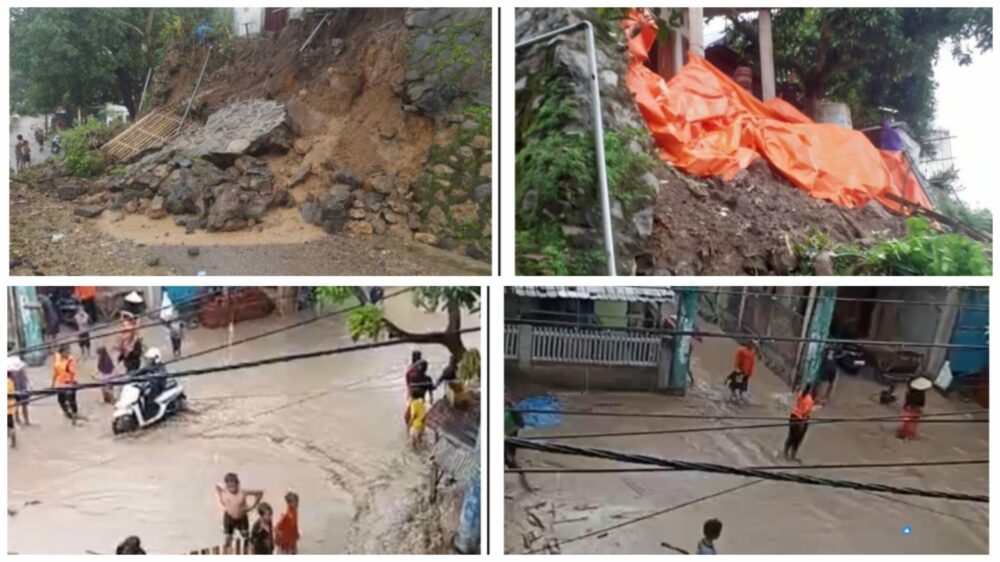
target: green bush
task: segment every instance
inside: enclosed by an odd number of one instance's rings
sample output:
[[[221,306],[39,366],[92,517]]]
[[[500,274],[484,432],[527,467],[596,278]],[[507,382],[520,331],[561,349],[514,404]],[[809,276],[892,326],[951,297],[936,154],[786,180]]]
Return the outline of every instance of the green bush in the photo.
[[[822,252],[828,250],[835,254],[834,262],[835,272],[839,275],[902,275],[925,276],[988,276],[992,274],[991,247],[960,234],[941,232],[933,228],[927,219],[920,217],[912,217],[907,220],[907,234],[903,238],[887,240],[867,247],[855,245],[835,245],[825,236],[818,234],[808,237],[797,246],[797,252],[804,265],[800,273],[810,273],[812,261]]]
[[[83,123],[63,132],[64,165],[69,173],[78,177],[92,177],[98,175],[104,171],[107,164],[103,155],[97,150],[92,148],[91,138],[103,132],[104,126],[96,119],[88,118]]]

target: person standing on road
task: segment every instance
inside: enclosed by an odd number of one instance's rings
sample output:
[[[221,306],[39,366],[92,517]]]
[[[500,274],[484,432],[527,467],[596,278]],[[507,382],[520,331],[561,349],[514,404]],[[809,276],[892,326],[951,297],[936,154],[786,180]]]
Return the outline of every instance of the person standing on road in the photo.
[[[820,383],[827,385],[822,399],[818,403],[823,404],[829,402],[838,372],[838,366],[836,360],[836,351],[831,345],[825,349],[821,364],[820,375]],[[818,391],[819,385],[816,386]]]
[[[91,342],[89,330],[90,318],[84,307],[81,304],[74,315],[74,320],[77,324],[78,336],[78,343],[82,358],[89,358],[91,349]]]
[[[13,374],[8,368],[7,375],[7,404],[8,412],[7,419],[9,448],[16,448],[16,430],[14,418],[17,407],[17,400],[13,394],[16,392]]]
[[[30,143],[27,139],[23,139],[20,144],[21,164],[21,168],[22,170],[30,165],[31,157],[31,147]]]
[[[917,437],[918,425],[922,415],[922,410],[925,405],[926,399],[925,391],[931,387],[932,383],[927,379],[923,377],[919,377],[911,383],[905,397],[903,411],[903,418],[902,423],[897,431],[897,437],[901,439],[914,439]]]
[[[735,355],[734,366],[734,370],[742,376],[740,391],[741,398],[748,390],[749,381],[753,374],[755,366],[755,355],[756,345],[753,340],[747,340],[737,351]]]
[[[807,430],[809,421],[814,405],[813,388],[811,384],[807,384],[802,390],[796,399],[796,402],[789,419],[789,429],[784,448],[784,456],[786,460],[796,461],[797,452],[803,440]]]
[[[58,393],[58,402],[65,415],[71,420],[72,424],[76,425],[78,417],[78,409],[76,399],[76,390],[72,389],[77,383],[76,375],[77,371],[76,359],[72,357],[69,344],[61,344],[54,360],[52,386],[56,388],[63,388]]]
[[[115,364],[110,354],[105,346],[99,346],[97,353],[98,360],[97,363],[97,372],[95,378],[98,382],[109,383],[114,376]],[[102,399],[105,404],[114,404],[115,400],[113,388],[110,384],[105,384],[101,389]]]
[[[23,162],[22,143],[25,142],[22,135],[18,134],[16,138],[17,139],[14,147],[16,166],[16,171],[19,172],[23,169]]]
[[[15,355],[9,355],[7,359],[7,372],[12,374],[16,392],[22,392],[30,390],[30,386],[26,371],[27,366],[19,356]],[[20,398],[14,414],[15,421],[23,425],[30,425],[30,420],[28,410],[28,403],[27,398]],[[8,346],[8,353],[14,351],[10,343]]]
[[[703,526],[703,537],[698,543],[696,551],[698,555],[716,555],[717,552],[713,542],[721,536],[722,528],[722,522],[714,518],[706,521]]]
[[[34,136],[40,147],[40,152],[44,150],[44,142],[45,138],[44,133],[42,129],[36,126],[34,129]]]

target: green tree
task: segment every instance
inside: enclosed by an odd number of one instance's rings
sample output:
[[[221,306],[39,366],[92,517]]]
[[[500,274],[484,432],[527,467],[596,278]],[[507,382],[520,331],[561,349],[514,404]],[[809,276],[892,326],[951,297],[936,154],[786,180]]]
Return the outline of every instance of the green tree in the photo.
[[[134,118],[148,70],[155,67],[162,56],[168,34],[161,32],[180,16],[217,21],[222,15],[219,9],[123,8],[11,8],[10,15],[11,76],[17,78],[11,85],[12,110],[26,113],[50,112],[61,106],[71,110],[82,110],[92,105],[114,102],[124,105]]]
[[[936,174],[927,181],[936,191],[933,201],[938,212],[964,223],[984,233],[992,233],[992,211],[987,207],[974,207],[964,202],[960,195],[964,188],[960,183],[957,168],[951,167]]]
[[[970,64],[973,52],[992,50],[992,8],[785,8],[772,11],[774,55],[776,68],[794,73],[792,83],[802,97],[807,113],[814,115],[819,101],[825,97],[849,103],[856,123],[879,123],[879,107],[891,107],[913,128],[919,139],[926,135],[934,115],[934,90],[933,67],[942,45],[951,42],[953,56],[962,64]],[[729,45],[748,61],[758,60],[756,21],[731,17],[732,26],[727,38]]]
[[[383,336],[409,339],[416,343],[441,344],[451,352],[451,363],[457,366],[467,352],[460,333],[463,312],[474,313],[479,311],[480,291],[478,287],[417,287],[412,290],[413,304],[427,313],[448,312],[448,324],[443,330],[428,332],[415,332],[404,329],[386,315],[383,303],[371,304],[361,287],[318,287],[320,302],[339,304],[353,297],[363,304],[347,316],[347,327],[353,339],[368,338],[376,340]]]

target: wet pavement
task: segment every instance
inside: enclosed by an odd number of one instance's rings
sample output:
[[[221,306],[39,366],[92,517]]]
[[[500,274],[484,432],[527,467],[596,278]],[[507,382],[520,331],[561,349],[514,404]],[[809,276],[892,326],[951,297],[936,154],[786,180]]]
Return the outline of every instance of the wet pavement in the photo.
[[[425,457],[411,452],[402,420],[403,403],[402,373],[414,345],[404,345],[183,379],[191,411],[135,435],[114,437],[110,429],[112,406],[100,403],[97,390],[81,391],[77,399],[86,421],[75,428],[62,416],[54,399],[43,400],[31,406],[32,426],[18,429],[18,448],[8,454],[8,507],[16,512],[8,518],[8,551],[20,553],[110,553],[126,535],[138,535],[149,553],[177,554],[222,543],[221,514],[213,488],[226,472],[237,472],[246,489],[262,489],[278,515],[284,508],[284,492],[294,490],[300,495],[300,553],[443,551],[443,540],[425,503],[426,468]],[[170,366],[172,371],[232,363],[352,344],[340,316]],[[408,294],[386,301],[387,316],[414,330],[443,329],[447,322],[444,314],[427,314],[413,308]],[[191,353],[227,342],[229,330],[200,328],[187,333],[183,352]],[[234,340],[299,321],[307,316],[280,317],[277,313],[266,319],[235,325]],[[449,357],[445,347],[422,345],[435,377]],[[148,328],[143,336],[147,344],[170,349],[163,328]],[[43,388],[50,382],[50,366],[30,369],[33,388]],[[94,357],[81,363],[80,381],[88,381],[96,366]],[[479,332],[466,335],[466,345],[479,347]],[[463,327],[478,326],[479,317],[464,318]]]
[[[699,540],[703,522],[714,517],[723,521],[722,537],[715,543],[720,554],[945,554],[988,553],[988,505],[764,481],[733,490],[753,479],[681,471],[675,473],[527,474],[533,492],[525,491],[515,475],[505,475],[505,551],[519,553],[559,542],[563,554],[677,554],[662,542],[693,552]],[[724,338],[707,338],[695,344],[692,364],[696,383],[685,397],[618,393],[559,394],[565,409],[687,414],[788,416],[790,397],[786,383],[758,360],[755,376],[750,381],[750,403],[740,406],[729,404],[724,378],[730,372],[737,343]],[[977,459],[988,458],[988,424],[921,424],[919,440],[904,442],[894,437],[897,422],[810,426],[798,456],[806,465]],[[593,446],[670,458],[739,466],[787,464],[781,457],[785,427],[738,431],[575,439],[564,442],[578,446]],[[802,473],[840,479],[988,495],[988,465],[916,468],[811,470]],[[562,427],[523,431],[523,435],[562,434],[720,426],[755,422],[565,416]],[[875,394],[881,389],[873,382],[840,373],[830,404],[813,412],[815,417],[899,416],[899,409],[877,404]],[[623,467],[606,461],[522,451],[517,455],[524,468],[596,468]],[[929,393],[925,413],[979,410],[978,405]],[[570,543],[566,540],[676,506],[676,510]],[[539,388],[515,388],[520,396],[541,392]],[[716,497],[682,505],[720,492]],[[706,323],[706,330],[719,329]]]

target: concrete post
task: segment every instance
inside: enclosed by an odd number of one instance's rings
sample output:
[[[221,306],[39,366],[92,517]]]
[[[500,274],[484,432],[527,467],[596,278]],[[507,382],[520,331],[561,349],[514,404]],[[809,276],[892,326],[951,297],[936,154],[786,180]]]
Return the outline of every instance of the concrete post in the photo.
[[[657,381],[657,390],[665,392],[669,390],[670,384],[670,376],[672,363],[671,360],[672,355],[671,348],[673,344],[672,339],[668,337],[663,337],[660,342],[660,356],[659,369]]]
[[[40,346],[44,343],[42,313],[35,287],[29,286],[15,287],[18,301],[18,309],[21,315],[22,336],[25,347],[35,347]],[[23,354],[21,358],[30,366],[39,366],[44,364],[51,350],[45,349],[36,349]]]
[[[836,287],[825,286],[818,289],[811,320],[810,319],[808,334],[811,339],[828,339],[835,305]],[[802,379],[802,385],[814,383],[818,378],[824,350],[826,344],[822,342],[810,341],[807,346]]]
[[[690,366],[691,342],[693,338],[689,335],[683,335],[672,338],[674,345],[671,362],[671,367],[667,392],[671,394],[685,395]],[[679,301],[677,325],[677,331],[693,331],[697,309],[698,291],[691,288],[681,288],[679,292]]]
[[[803,339],[807,337],[816,296],[817,286],[810,287],[807,307],[803,318],[802,329],[800,335]],[[797,347],[794,368],[793,386],[797,386],[801,378],[799,375],[801,373],[802,357],[803,350],[805,346],[804,342],[799,342]]]
[[[521,324],[517,326],[518,332],[518,367],[522,372],[530,368],[532,352],[532,326],[525,324]]]
[[[960,310],[961,296],[960,289],[953,287],[948,287],[945,300],[946,306],[943,307],[938,316],[938,322],[935,330],[933,343],[940,344],[950,343]],[[930,348],[925,360],[925,371],[933,381],[947,358],[948,348]]]
[[[704,26],[703,7],[693,7],[688,9],[688,15],[689,19],[688,23],[689,27],[688,37],[690,50],[699,56],[704,56],[704,35],[703,30]]]
[[[773,53],[772,31],[770,9],[760,9],[758,15],[758,27],[761,70],[762,100],[766,101],[775,97],[775,75]]]

